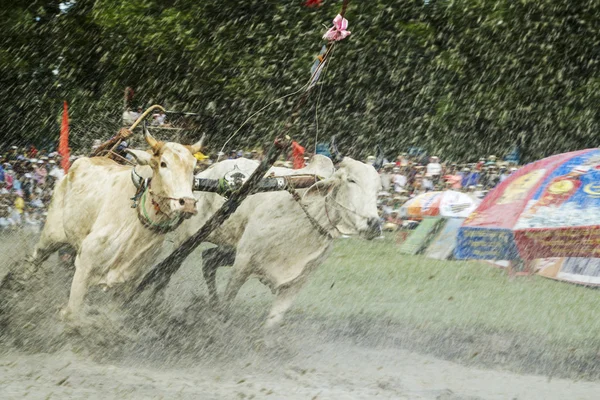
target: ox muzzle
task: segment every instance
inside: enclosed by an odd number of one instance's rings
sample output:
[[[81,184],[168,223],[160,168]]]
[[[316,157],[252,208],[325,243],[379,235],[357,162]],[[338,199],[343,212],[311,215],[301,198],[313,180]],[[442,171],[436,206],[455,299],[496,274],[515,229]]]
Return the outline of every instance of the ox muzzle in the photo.
[[[380,219],[376,217],[372,217],[367,220],[367,228],[361,231],[360,234],[363,237],[368,240],[371,240],[380,236],[382,231]]]
[[[197,207],[196,209],[197,200],[192,197],[181,197],[183,198],[176,199],[176,201],[180,207],[177,210],[183,214],[184,218],[189,218],[197,214]]]

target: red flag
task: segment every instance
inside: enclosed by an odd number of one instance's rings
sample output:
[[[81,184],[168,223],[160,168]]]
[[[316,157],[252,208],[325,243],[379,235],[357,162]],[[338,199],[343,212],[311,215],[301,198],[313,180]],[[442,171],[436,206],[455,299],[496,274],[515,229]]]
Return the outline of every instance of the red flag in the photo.
[[[68,112],[68,108],[67,101],[64,101],[64,107],[59,141],[58,152],[62,156],[61,165],[66,174],[70,166],[70,162],[69,160],[70,154],[68,141],[69,139],[69,129]]]
[[[305,166],[304,159],[305,148],[301,146],[301,145],[294,141],[293,140],[292,145],[293,170],[294,169],[300,169],[304,167]]]
[[[315,8],[323,6],[322,5],[322,0],[306,0],[304,4],[305,7],[311,7]]]

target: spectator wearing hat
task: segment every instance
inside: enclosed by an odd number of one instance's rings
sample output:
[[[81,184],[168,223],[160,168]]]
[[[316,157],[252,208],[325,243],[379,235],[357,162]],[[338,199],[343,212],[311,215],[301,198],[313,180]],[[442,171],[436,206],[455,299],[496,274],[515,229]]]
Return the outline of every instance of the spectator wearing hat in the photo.
[[[452,164],[449,170],[448,169],[448,174],[444,176],[444,179],[447,186],[451,189],[456,190],[460,190],[462,187],[462,179],[463,179],[462,175],[458,173],[457,166],[456,164]]]
[[[485,164],[486,166],[495,165],[497,157],[495,155],[491,155],[487,157],[489,158]]]
[[[399,167],[394,167],[392,171],[393,175],[392,179],[394,187],[394,191],[397,193],[401,193],[405,191],[405,188],[408,182],[408,180],[407,176],[403,173],[401,168]]]
[[[381,170],[380,177],[382,186],[382,190],[386,192],[390,192],[392,186],[394,174],[394,163],[388,163],[383,166],[382,172]]]
[[[499,169],[499,174],[500,172],[499,179],[499,183],[502,183],[509,175],[508,169],[506,165],[501,165]]]
[[[38,160],[36,164],[33,165],[33,177],[37,185],[41,185],[39,186],[45,185],[48,172],[44,165],[44,161],[42,160]]]
[[[485,157],[481,157],[475,167],[475,168],[476,171],[480,171],[484,165],[485,165],[486,161]]]
[[[425,173],[425,174],[422,180],[422,188],[425,192],[432,191],[434,190],[434,186],[433,177],[430,173]]]
[[[471,168],[467,167],[464,167],[462,171],[462,179],[461,186],[468,189],[471,186],[473,186],[477,184],[479,179],[479,175],[476,171],[471,171]]]
[[[433,155],[430,159],[426,169],[426,174],[429,174],[433,184],[436,185],[438,184],[442,173],[442,167],[439,161],[439,157]]]
[[[63,177],[64,177],[65,173],[63,169],[58,166],[54,160],[50,160],[49,162],[50,166],[50,170],[48,174],[48,176],[52,177],[55,181],[57,181]]]

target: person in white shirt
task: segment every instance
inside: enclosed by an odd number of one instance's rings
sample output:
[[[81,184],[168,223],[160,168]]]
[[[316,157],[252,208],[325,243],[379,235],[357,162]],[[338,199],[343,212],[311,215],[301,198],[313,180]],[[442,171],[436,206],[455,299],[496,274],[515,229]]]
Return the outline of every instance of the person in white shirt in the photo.
[[[437,175],[439,176],[440,175],[442,171],[442,167],[437,156],[432,156],[428,165],[427,166],[427,173],[433,176]]]
[[[389,192],[392,186],[392,180],[394,175],[392,173],[392,169],[394,164],[388,163],[389,164],[385,164],[383,169],[380,175],[382,187],[383,192]]]
[[[407,183],[407,179],[406,175],[402,174],[401,169],[398,167],[394,167],[393,170],[393,177],[394,191],[398,193],[403,192]]]
[[[437,156],[432,156],[429,163],[427,164],[426,173],[430,175],[432,181],[435,185],[438,182],[442,173],[442,167]]]
[[[63,169],[57,166],[54,160],[49,161],[51,168],[50,172],[47,174],[52,177],[57,181],[62,178],[65,174]]]
[[[430,191],[434,190],[434,186],[432,178],[433,178],[431,174],[430,173],[426,173],[422,181],[422,188],[426,191]]]

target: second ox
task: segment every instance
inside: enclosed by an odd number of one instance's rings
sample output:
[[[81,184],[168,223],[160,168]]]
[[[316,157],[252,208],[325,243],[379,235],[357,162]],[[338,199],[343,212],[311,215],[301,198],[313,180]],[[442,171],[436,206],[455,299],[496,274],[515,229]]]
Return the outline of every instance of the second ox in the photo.
[[[335,168],[331,160],[322,156],[315,156],[306,170],[272,169],[276,175],[307,172],[325,177],[303,192],[299,203],[286,191],[255,194],[246,199],[234,214],[210,236],[208,241],[220,246],[203,252],[203,272],[209,291],[211,303],[215,305],[219,302],[215,279],[217,267],[224,265],[234,265],[222,299],[222,307],[227,310],[242,286],[250,276],[255,276],[276,295],[265,326],[270,329],[279,323],[312,272],[327,258],[335,237],[358,234],[367,239],[372,239],[380,235],[380,223],[376,202],[381,180],[373,167],[348,157],[342,158]],[[210,215],[223,204],[224,199],[216,194],[196,192],[200,214],[185,223],[186,228],[177,233],[190,235],[198,229]],[[236,168],[249,175],[258,166],[257,162],[245,159],[223,161],[200,173],[197,177],[217,179]]]

